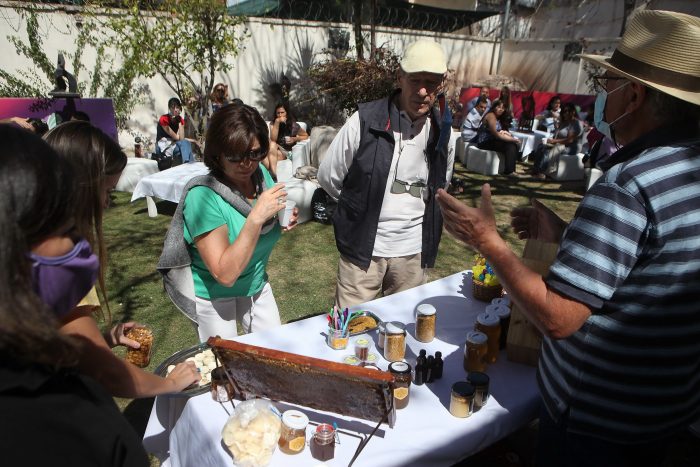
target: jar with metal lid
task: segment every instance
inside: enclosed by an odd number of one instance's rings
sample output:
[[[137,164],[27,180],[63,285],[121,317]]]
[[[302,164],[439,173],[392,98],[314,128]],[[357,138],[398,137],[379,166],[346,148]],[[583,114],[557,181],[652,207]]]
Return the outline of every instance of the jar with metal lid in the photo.
[[[489,312],[483,312],[477,316],[477,320],[475,326],[475,330],[483,332],[488,337],[488,350],[485,358],[487,363],[494,363],[497,361],[500,347],[500,335],[501,333],[500,320],[498,316]]]
[[[486,373],[480,372],[470,372],[467,377],[467,381],[475,387],[474,406],[474,410],[478,411],[481,407],[485,405],[489,397],[489,386],[490,378]]]
[[[426,343],[430,342],[435,338],[436,324],[436,310],[434,306],[430,304],[421,304],[416,308],[415,325],[415,334],[416,340]]]
[[[409,402],[411,379],[411,367],[408,363],[402,362],[392,362],[389,366],[389,371],[394,377],[395,382],[393,390],[394,400],[394,406],[397,410],[405,408]]]
[[[405,344],[406,332],[404,324],[396,321],[385,323],[385,328],[386,334],[384,344],[384,358],[391,362],[400,361],[404,359],[405,353]]]
[[[334,427],[328,424],[321,424],[316,427],[310,445],[311,454],[314,459],[324,462],[334,458],[334,454],[336,433]]]
[[[297,410],[286,410],[282,416],[282,425],[281,434],[278,443],[281,451],[287,454],[297,454],[303,451],[306,444],[306,429],[309,422],[308,416]]]
[[[475,371],[484,372],[486,369],[486,361],[485,359],[488,348],[488,338],[483,332],[473,331],[467,334],[464,351],[464,357],[463,364],[465,371],[470,372]]]
[[[492,304],[486,307],[486,312],[494,314],[499,317],[501,330],[499,344],[500,349],[505,349],[507,342],[507,338],[510,321],[511,314],[511,310],[507,305],[498,304],[500,305]]]
[[[473,413],[475,388],[469,383],[464,381],[460,381],[453,384],[451,392],[450,405],[450,414],[456,417],[463,418],[469,417]]]
[[[234,390],[233,386],[229,380],[223,367],[218,367],[211,371],[211,389],[212,399],[219,402],[228,402],[234,398]]]
[[[385,323],[383,322],[379,322],[377,326],[378,328],[378,333],[377,348],[382,349],[383,351],[384,347],[385,337],[386,333],[385,328]]]

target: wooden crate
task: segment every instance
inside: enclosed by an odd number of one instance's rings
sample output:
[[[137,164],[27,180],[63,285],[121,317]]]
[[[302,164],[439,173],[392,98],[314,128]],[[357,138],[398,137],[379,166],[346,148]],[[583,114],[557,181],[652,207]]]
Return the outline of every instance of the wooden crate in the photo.
[[[513,303],[507,341],[507,357],[511,361],[537,367],[542,338],[540,331],[525,317],[527,316]],[[529,239],[526,243],[523,253],[523,263],[534,271],[544,276],[548,275],[549,268],[556,256],[559,244],[549,243]]]

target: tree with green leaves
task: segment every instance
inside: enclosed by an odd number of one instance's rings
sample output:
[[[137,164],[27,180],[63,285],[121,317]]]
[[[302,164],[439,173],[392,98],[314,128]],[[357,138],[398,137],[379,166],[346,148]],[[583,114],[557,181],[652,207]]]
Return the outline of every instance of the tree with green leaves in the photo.
[[[145,86],[136,84],[138,69],[135,65],[137,50],[131,50],[120,56],[115,56],[109,47],[109,43],[97,33],[95,17],[85,14],[81,23],[75,22],[75,29],[59,32],[66,35],[75,35],[73,51],[61,50],[66,58],[68,68],[77,79],[79,92],[85,97],[112,97],[115,109],[117,125],[122,129],[126,128],[132,110],[145,94]],[[29,3],[14,8],[25,24],[27,40],[18,35],[7,36],[8,42],[13,45],[16,54],[31,61],[31,66],[11,73],[0,69],[0,96],[9,97],[27,97],[46,98],[54,86],[54,73],[57,57],[48,57],[44,51],[47,38],[43,22],[39,12],[39,7]],[[84,52],[90,46],[96,53],[94,64],[88,66],[84,60]]]
[[[228,15],[225,2],[220,0],[164,0],[156,2],[146,2],[139,0],[122,0],[119,9],[108,7],[115,2],[107,0],[100,2],[105,8],[103,26],[111,31],[115,40],[113,45],[125,56],[129,51],[138,50],[139,54],[135,61],[140,74],[147,77],[159,76],[181,101],[194,125],[197,139],[202,137],[209,117],[210,96],[215,84],[217,73],[225,73],[232,68],[231,62],[243,48],[243,44],[250,34],[242,24],[246,18]]]

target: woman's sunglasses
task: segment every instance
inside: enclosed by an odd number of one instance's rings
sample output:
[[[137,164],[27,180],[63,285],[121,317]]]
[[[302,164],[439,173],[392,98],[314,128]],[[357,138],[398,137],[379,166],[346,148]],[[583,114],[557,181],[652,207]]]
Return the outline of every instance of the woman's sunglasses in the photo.
[[[223,155],[229,162],[236,163],[240,163],[246,160],[254,162],[259,162],[267,157],[268,151],[261,148],[261,149],[254,151],[250,150],[240,155]]]

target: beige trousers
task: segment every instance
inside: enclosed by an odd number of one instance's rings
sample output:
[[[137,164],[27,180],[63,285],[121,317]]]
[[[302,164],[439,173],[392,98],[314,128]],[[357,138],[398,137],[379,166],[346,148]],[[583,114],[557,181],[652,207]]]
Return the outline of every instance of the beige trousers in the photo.
[[[373,257],[368,269],[364,270],[352,263],[342,255],[339,260],[335,301],[337,305],[343,308],[363,303],[374,299],[381,292],[383,296],[389,295],[424,284],[427,277],[426,270],[421,267],[421,252],[413,255],[393,258]]]

